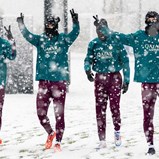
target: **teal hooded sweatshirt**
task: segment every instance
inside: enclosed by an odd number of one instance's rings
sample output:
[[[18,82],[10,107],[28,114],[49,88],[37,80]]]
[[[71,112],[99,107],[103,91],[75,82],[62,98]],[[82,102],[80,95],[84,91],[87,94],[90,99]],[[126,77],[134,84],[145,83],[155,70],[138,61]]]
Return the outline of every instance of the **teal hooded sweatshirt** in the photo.
[[[84,67],[85,71],[86,71],[92,70],[98,73],[106,73],[117,72],[121,70],[123,71],[124,78],[124,82],[127,83],[129,83],[130,79],[130,74],[129,59],[123,45],[120,43],[120,39],[116,37],[115,32],[113,35],[113,33],[104,41],[102,41],[98,38],[96,38],[89,43],[88,49],[86,57],[84,61]]]
[[[126,35],[124,34],[119,34],[119,36],[123,44],[133,47],[133,49],[135,60],[135,68],[134,81],[144,83],[159,83],[159,34],[153,37],[146,34],[145,31],[141,30],[131,34]]]
[[[61,33],[58,35],[51,38],[51,39],[47,37],[45,33],[38,35],[33,34],[30,32],[28,30],[23,24],[20,25],[20,29],[22,34],[25,39],[37,48],[37,53],[36,72],[36,79],[37,81],[41,80],[58,81],[69,81],[69,77],[68,58],[68,50],[71,45],[75,40],[78,37],[80,28],[78,23],[73,23],[73,28],[71,32],[67,34]]]
[[[6,86],[4,85],[6,85],[7,71],[7,65],[6,63],[7,59],[12,60],[14,60],[16,56],[16,50],[12,50],[11,44],[9,43],[10,42],[0,37],[0,85]]]

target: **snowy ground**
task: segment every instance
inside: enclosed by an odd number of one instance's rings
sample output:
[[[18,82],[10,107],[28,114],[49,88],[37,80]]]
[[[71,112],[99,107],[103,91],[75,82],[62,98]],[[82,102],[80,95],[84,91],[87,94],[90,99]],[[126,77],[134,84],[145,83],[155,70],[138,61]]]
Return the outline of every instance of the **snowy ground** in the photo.
[[[80,159],[145,159],[149,158],[145,154],[147,147],[143,132],[142,123],[143,114],[142,110],[140,94],[140,85],[131,81],[130,88],[127,94],[122,95],[121,104],[121,111],[122,125],[121,129],[122,137],[122,145],[119,149],[114,146],[113,126],[110,111],[108,106],[107,113],[107,148],[99,151],[95,149],[98,144],[98,140],[96,122],[95,116],[94,91],[93,83],[87,81],[83,68],[83,60],[86,55],[72,54],[71,57],[71,82],[70,91],[67,95],[65,115],[66,125],[62,146],[62,152],[54,154],[53,149],[47,150],[44,149],[44,144],[46,140],[47,136],[45,132],[39,123],[36,114],[36,91],[34,95],[6,95],[3,114],[3,123],[2,130],[0,134],[4,143],[0,147],[0,159],[19,159],[21,158],[30,159]],[[154,139],[155,137],[156,156],[150,157],[154,159],[159,158],[159,104],[158,100],[156,104],[154,124],[155,122],[155,132]],[[55,123],[53,111],[53,106],[51,103],[49,111],[49,116],[53,126]],[[131,58],[131,73],[133,68],[133,61]]]

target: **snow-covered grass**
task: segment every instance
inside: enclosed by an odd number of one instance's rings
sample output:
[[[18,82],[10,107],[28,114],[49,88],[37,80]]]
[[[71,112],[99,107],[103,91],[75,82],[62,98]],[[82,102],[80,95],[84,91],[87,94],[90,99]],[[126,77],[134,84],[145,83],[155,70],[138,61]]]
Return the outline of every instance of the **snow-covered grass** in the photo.
[[[107,148],[97,151],[96,150],[98,143],[97,129],[95,115],[94,88],[93,83],[90,83],[87,79],[83,67],[84,54],[77,54],[73,53],[71,56],[71,84],[69,88],[69,92],[67,95],[66,102],[65,117],[66,127],[62,143],[62,152],[58,153],[54,153],[53,148],[49,150],[44,150],[44,145],[47,135],[39,122],[36,113],[36,92],[32,95],[6,95],[3,113],[3,120],[2,131],[0,132],[0,136],[3,140],[3,143],[0,147],[0,159],[18,159],[22,158],[29,159],[101,159],[145,159],[149,158],[144,154],[147,150],[147,146],[142,126],[143,114],[141,102],[140,88],[140,84],[134,83],[132,80],[133,74],[131,74],[131,83],[128,92],[121,97],[121,113],[122,125],[121,129],[122,139],[122,146],[117,149],[114,145],[114,141],[112,120],[110,112],[109,104],[107,110],[107,130],[106,134]],[[157,99],[154,119],[155,129],[154,141],[155,140],[156,155],[150,158],[156,159],[159,158],[159,107],[159,103]],[[49,115],[51,122],[54,128],[55,121],[54,117],[53,104],[51,103],[49,110]],[[131,59],[131,73],[133,73],[133,59]]]

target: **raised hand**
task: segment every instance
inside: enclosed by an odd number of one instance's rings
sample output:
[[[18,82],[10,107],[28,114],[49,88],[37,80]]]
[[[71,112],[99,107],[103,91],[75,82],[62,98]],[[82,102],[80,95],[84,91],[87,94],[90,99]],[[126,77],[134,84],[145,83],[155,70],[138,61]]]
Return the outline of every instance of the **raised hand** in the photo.
[[[17,17],[17,22],[20,23],[24,23],[24,14],[20,13],[20,17]]]
[[[55,17],[55,22],[57,25],[60,21],[60,18],[58,17],[56,19]]]
[[[9,25],[8,29],[4,26],[5,31],[6,31],[5,35],[7,36],[8,40],[12,40],[13,38],[11,31],[11,26]]]
[[[96,26],[100,25],[99,24],[99,20],[98,15],[92,17],[95,19],[94,24]]]
[[[69,11],[71,12],[70,13],[72,18],[73,23],[77,23],[78,21],[78,14],[74,12],[74,9],[73,9]]]

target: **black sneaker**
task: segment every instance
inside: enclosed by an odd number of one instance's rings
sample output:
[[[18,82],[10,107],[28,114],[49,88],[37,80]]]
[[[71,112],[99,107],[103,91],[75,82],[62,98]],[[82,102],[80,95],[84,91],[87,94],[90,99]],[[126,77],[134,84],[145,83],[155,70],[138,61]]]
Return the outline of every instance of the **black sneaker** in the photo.
[[[154,148],[149,148],[147,154],[148,155],[154,155],[156,152]]]

